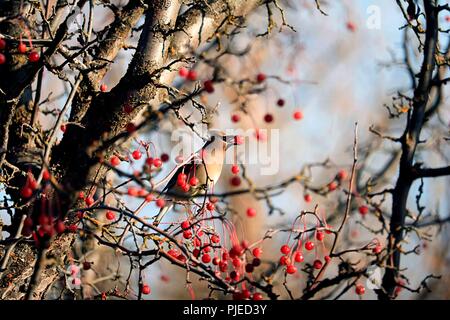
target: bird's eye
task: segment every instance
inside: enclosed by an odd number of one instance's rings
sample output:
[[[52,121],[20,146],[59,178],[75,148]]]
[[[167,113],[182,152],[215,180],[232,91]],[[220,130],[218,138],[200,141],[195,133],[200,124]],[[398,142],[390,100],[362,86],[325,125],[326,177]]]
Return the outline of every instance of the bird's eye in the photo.
[[[212,142],[214,142],[215,138],[215,136],[212,136],[210,140]]]

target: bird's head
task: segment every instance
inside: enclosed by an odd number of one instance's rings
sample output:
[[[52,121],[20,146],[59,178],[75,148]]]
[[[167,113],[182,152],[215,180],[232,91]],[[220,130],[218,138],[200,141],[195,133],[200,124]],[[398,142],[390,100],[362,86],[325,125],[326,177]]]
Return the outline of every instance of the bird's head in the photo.
[[[235,136],[233,135],[226,135],[223,131],[217,130],[212,131],[212,132],[205,145],[205,148],[210,145],[211,147],[216,148],[220,148],[224,150],[225,151],[229,148],[234,145],[236,145]]]

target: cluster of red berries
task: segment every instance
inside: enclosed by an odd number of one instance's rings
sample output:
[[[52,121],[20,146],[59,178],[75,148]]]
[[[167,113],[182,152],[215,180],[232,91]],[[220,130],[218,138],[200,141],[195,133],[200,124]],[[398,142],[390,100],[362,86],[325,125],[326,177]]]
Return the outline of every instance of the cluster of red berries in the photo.
[[[28,61],[29,61],[33,63],[37,62],[40,60],[40,56],[38,52],[33,50],[28,54]],[[17,48],[17,52],[21,54],[25,54],[26,53],[28,49],[26,45],[21,41],[20,42]],[[0,39],[0,51],[4,50],[6,47],[6,42],[4,39]],[[6,58],[4,54],[0,52],[0,65],[5,63],[6,62]]]
[[[197,72],[194,70],[190,70],[184,67],[183,67],[179,69],[179,76],[186,79],[190,81],[196,81],[197,79]]]
[[[2,38],[0,38],[0,51],[2,51],[6,48],[6,41]],[[6,58],[4,54],[1,52],[0,53],[0,65],[4,64],[6,62]]]
[[[20,190],[20,194],[22,198],[26,199],[30,198],[33,194],[34,191],[38,189],[38,184],[33,175],[31,172],[28,172],[26,181],[24,185]]]

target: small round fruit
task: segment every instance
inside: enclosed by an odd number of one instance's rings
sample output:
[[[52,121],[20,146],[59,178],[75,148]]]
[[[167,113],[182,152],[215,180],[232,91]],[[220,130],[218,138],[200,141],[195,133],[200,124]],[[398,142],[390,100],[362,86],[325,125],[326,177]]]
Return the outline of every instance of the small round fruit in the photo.
[[[133,159],[138,160],[142,157],[142,153],[138,150],[134,150],[132,153],[132,155]]]
[[[20,42],[17,49],[18,49],[18,52],[22,54],[26,53],[27,49],[27,47],[25,43],[21,42]]]
[[[141,289],[142,294],[143,294],[147,295],[151,293],[151,291],[150,287],[146,284],[144,284]]]
[[[287,266],[286,271],[289,274],[295,274],[297,271],[297,267],[296,267],[292,264],[291,264]]]
[[[39,53],[35,51],[31,51],[33,52],[30,52],[28,56],[28,60],[33,63],[38,62],[40,58]]]
[[[305,194],[304,197],[305,202],[310,203],[312,200],[312,196],[309,194]]]
[[[293,118],[298,121],[299,120],[303,119],[303,113],[300,111],[295,111],[293,114]]]
[[[304,261],[304,257],[301,251],[296,251],[294,254],[294,261],[298,263],[300,263]]]
[[[321,231],[317,231],[316,234],[316,239],[319,241],[323,241],[325,236],[324,232]]]
[[[106,215],[105,215],[107,220],[111,220],[110,221],[115,219],[115,213],[112,211],[108,210],[106,213]]]
[[[256,78],[257,82],[261,83],[265,81],[267,77],[266,76],[264,73],[260,73],[258,74],[257,74]]]
[[[250,217],[255,217],[257,213],[255,209],[253,208],[248,208],[246,212],[247,216]]]
[[[160,198],[156,200],[156,206],[160,208],[163,208],[165,205],[165,200],[162,198]]]
[[[305,249],[309,251],[313,250],[315,246],[313,242],[311,241],[307,241],[305,244]]]
[[[365,287],[361,284],[357,284],[355,287],[355,291],[357,295],[364,295],[365,293]]]
[[[361,205],[363,206],[360,206],[358,210],[359,210],[359,212],[362,216],[366,215],[369,211],[369,208],[365,205]]]
[[[253,256],[257,258],[260,258],[262,254],[262,249],[258,247],[257,247],[253,249],[252,252]]]
[[[206,264],[210,263],[211,261],[211,256],[208,254],[203,254],[202,257],[202,262]]]
[[[323,265],[322,261],[317,259],[317,260],[314,261],[313,264],[314,269],[321,269]]]
[[[280,249],[281,253],[283,253],[285,255],[289,254],[291,250],[289,246],[285,244],[286,245],[282,245]]]

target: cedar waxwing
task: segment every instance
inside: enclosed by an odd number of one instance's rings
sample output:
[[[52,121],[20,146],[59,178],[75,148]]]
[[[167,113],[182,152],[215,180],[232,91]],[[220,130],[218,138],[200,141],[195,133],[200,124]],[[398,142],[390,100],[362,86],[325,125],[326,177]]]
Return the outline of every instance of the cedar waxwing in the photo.
[[[165,187],[163,191],[173,198],[187,199],[185,197],[193,196],[205,192],[217,182],[221,174],[225,157],[226,150],[231,146],[236,144],[234,136],[227,136],[222,132],[218,131],[213,133],[203,147],[199,151],[200,160],[195,158],[179,168]],[[156,217],[153,224],[157,226],[163,218],[166,213],[172,208],[173,203],[162,208]]]

